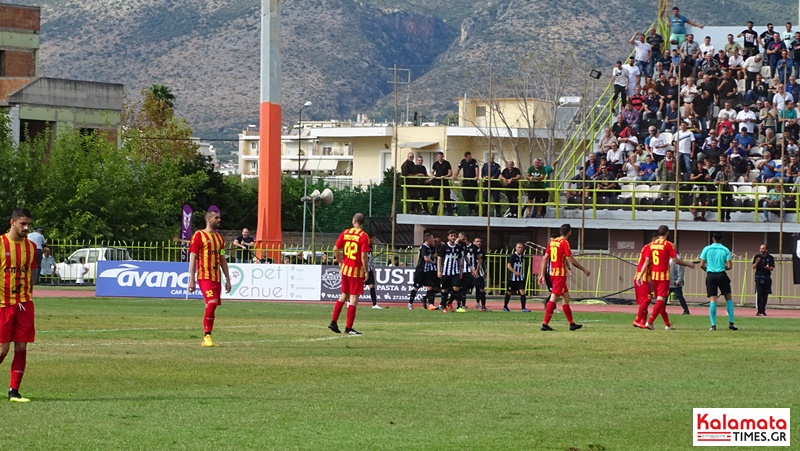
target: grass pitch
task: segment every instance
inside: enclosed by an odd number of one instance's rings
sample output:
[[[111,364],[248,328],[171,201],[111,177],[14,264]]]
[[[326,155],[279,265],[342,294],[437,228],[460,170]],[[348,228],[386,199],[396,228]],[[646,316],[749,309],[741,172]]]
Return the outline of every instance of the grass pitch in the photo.
[[[632,329],[632,315],[583,313],[578,305],[573,310],[585,329],[570,333],[561,314],[552,323],[556,333],[538,332],[543,312],[446,314],[401,308],[382,310],[360,309],[355,327],[366,335],[357,338],[333,334],[327,328],[332,305],[226,302],[217,311],[215,335],[219,348],[200,348],[202,308],[200,301],[90,299],[37,299],[37,343],[31,346],[21,393],[33,400],[28,404],[0,403],[2,449],[43,449],[479,449],[630,450],[691,448],[692,407],[797,407],[800,394],[797,377],[800,366],[800,320],[769,318],[737,318],[740,331],[709,332],[707,316],[675,317],[676,331]],[[800,444],[797,416],[800,410],[794,409],[792,444]],[[0,367],[0,384],[7,384],[10,356]]]

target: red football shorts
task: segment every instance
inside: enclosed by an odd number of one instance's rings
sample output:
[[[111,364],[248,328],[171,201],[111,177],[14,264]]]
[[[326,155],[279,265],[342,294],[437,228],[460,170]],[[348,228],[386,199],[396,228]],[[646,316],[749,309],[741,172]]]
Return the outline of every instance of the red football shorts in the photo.
[[[656,299],[661,298],[665,300],[669,297],[669,289],[670,281],[668,280],[664,281],[660,280],[658,281],[653,281],[654,289],[654,294]]]
[[[209,280],[198,280],[198,286],[201,291],[204,298],[207,303],[211,301],[215,301],[219,304],[221,304],[221,282],[213,282]]]
[[[569,291],[567,287],[567,280],[566,276],[551,276],[552,286],[551,293],[560,296]]]
[[[364,287],[364,278],[357,278],[343,275],[341,278],[341,289],[343,294],[352,295],[362,295]]]
[[[5,343],[14,342],[18,343],[27,342],[34,342],[35,338],[34,315],[34,307],[33,302],[25,302],[0,308],[0,343]]]
[[[639,285],[634,282],[635,293],[636,303],[639,304],[652,301],[651,297],[650,282],[644,281]]]

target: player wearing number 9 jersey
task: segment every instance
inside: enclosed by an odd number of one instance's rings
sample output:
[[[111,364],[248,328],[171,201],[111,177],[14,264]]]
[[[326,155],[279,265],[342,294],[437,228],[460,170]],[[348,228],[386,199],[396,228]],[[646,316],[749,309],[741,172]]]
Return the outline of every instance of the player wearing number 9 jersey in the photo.
[[[30,400],[21,396],[19,389],[26,365],[27,344],[33,342],[35,337],[34,316],[34,306],[32,301],[33,271],[36,267],[36,246],[27,237],[31,224],[31,213],[26,209],[14,209],[11,218],[9,232],[1,237],[0,268],[2,272],[0,279],[0,327],[0,364],[10,351],[10,343],[14,341],[14,354],[11,366],[8,400],[14,402],[27,402]]]
[[[352,220],[352,227],[343,231],[337,241],[334,248],[334,257],[340,266],[342,295],[335,305],[331,322],[328,327],[335,333],[341,333],[337,323],[345,302],[349,302],[346,315],[347,319],[345,333],[349,335],[362,335],[353,328],[359,296],[363,293],[365,276],[369,265],[370,242],[367,233],[362,230],[366,217],[361,213],[356,213]]]
[[[545,315],[541,331],[553,331],[549,324],[556,307],[556,303],[559,298],[563,298],[562,309],[570,325],[570,330],[580,329],[582,325],[574,323],[570,305],[569,307],[570,298],[566,282],[568,271],[566,264],[568,258],[574,267],[583,271],[588,278],[590,272],[585,268],[573,257],[568,240],[571,235],[571,225],[563,224],[560,228],[560,237],[551,240],[546,249],[539,273],[538,282],[541,287],[545,285],[544,273],[548,262],[550,263],[550,275],[553,286],[549,302],[547,303]]]
[[[650,244],[648,252],[644,254],[645,260],[643,268],[636,276],[635,283],[642,284],[645,274],[649,274],[653,283],[654,292],[656,297],[656,304],[649,319],[645,324],[645,327],[652,330],[654,328],[652,324],[657,316],[661,315],[667,329],[672,329],[666,310],[666,300],[669,294],[670,274],[669,263],[671,258],[676,264],[694,269],[694,264],[685,262],[679,258],[672,243],[668,241],[669,229],[667,225],[661,225],[657,231],[657,238]]]

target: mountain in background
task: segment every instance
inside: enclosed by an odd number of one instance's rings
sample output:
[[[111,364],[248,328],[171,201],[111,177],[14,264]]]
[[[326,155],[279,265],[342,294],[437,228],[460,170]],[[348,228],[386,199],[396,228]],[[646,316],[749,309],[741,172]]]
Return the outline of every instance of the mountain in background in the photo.
[[[628,41],[634,30],[644,30],[654,19],[658,2],[645,3],[635,0],[611,0],[604,2],[541,0],[500,0],[492,2],[472,0],[287,0],[283,2],[282,29],[284,123],[292,123],[300,106],[309,99],[315,104],[303,113],[313,119],[348,119],[364,111],[380,121],[394,116],[390,66],[411,69],[412,81],[409,91],[411,110],[434,118],[456,110],[456,100],[470,88],[469,76],[488,66],[500,74],[510,69],[514,55],[532,48],[577,52],[586,61],[586,71],[597,67],[607,74],[610,63],[630,53]],[[248,124],[257,123],[259,98],[260,0],[17,0],[10,3],[42,6],[41,71],[45,76],[123,83],[129,96],[138,96],[138,91],[158,82],[171,88],[176,97],[176,114],[187,118],[198,136],[231,139]],[[797,17],[796,3],[785,0],[763,3],[735,0],[725,0],[711,4],[680,5],[685,16],[710,26],[773,22],[780,25]]]

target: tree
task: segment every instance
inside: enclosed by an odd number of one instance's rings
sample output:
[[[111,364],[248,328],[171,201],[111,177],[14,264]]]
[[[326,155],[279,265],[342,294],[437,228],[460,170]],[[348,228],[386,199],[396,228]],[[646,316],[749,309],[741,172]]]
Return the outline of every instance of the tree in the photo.
[[[164,126],[167,122],[171,120],[174,114],[174,103],[175,97],[169,88],[160,84],[155,84],[148,89],[144,91],[144,112],[150,121],[159,126]]]
[[[143,159],[154,163],[174,157],[187,161],[192,160],[197,153],[197,146],[191,139],[192,131],[185,119],[174,117],[173,106],[174,97],[168,88],[157,84],[148,89],[143,89],[138,99],[125,99],[122,113],[123,139],[134,142],[133,150]]]
[[[541,50],[534,50],[510,56],[510,70],[500,73],[494,72],[494,68],[484,68],[474,76],[474,86],[471,90],[479,103],[488,106],[486,116],[488,123],[479,125],[476,120],[469,124],[479,128],[486,139],[492,137],[492,152],[498,148],[510,147],[517,162],[522,169],[532,164],[535,154],[540,154],[549,163],[553,163],[560,151],[557,141],[565,142],[576,130],[578,123],[574,118],[580,118],[585,101],[578,106],[562,103],[562,98],[575,95],[576,75],[581,61],[571,52],[563,53]]]

